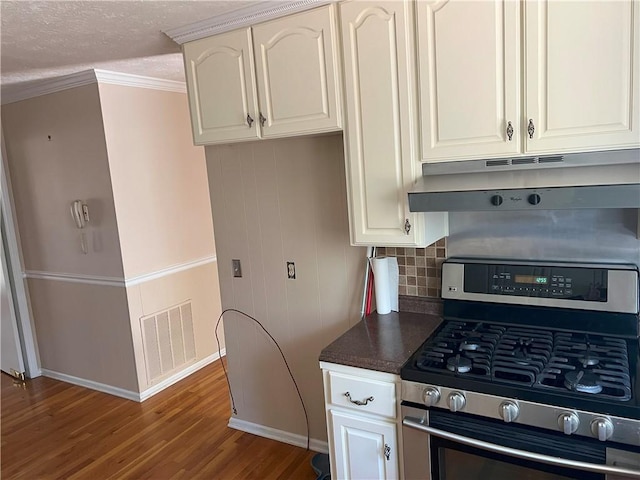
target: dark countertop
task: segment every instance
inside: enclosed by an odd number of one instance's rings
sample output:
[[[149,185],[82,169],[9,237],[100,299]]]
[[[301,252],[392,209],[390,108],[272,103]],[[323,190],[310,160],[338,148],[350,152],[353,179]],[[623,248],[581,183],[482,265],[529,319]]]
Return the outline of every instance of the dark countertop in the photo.
[[[322,350],[318,360],[395,374],[399,374],[401,367],[442,321],[440,302],[424,300],[429,304],[425,305],[420,302],[407,305],[401,298],[400,308],[406,310],[414,310],[430,313],[394,312],[384,315],[380,315],[375,312],[364,319]]]

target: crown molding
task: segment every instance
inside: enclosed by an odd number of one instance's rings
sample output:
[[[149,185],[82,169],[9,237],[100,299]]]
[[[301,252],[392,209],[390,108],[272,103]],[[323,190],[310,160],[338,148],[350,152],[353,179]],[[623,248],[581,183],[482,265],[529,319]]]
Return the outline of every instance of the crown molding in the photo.
[[[95,69],[94,72],[98,83],[111,84],[125,86],[129,86],[166,91],[182,93],[186,93],[186,86],[184,82],[156,78],[132,74],[128,74],[110,71]]]
[[[2,94],[1,104],[6,104],[44,95],[54,93],[95,83],[109,84],[159,90],[173,92],[186,93],[186,86],[184,82],[156,78],[97,69],[93,69],[54,78],[42,80],[24,87],[14,92]]]
[[[2,93],[2,104],[7,104],[35,97],[58,92],[69,89],[96,83],[96,77],[93,70],[87,70],[76,73],[54,78],[38,81],[25,86],[25,87],[10,93]]]
[[[243,27],[247,27],[265,21],[336,2],[338,0],[284,0],[279,2],[269,1],[262,1],[244,8],[177,28],[169,29],[163,32],[175,42],[181,45],[185,43]]]

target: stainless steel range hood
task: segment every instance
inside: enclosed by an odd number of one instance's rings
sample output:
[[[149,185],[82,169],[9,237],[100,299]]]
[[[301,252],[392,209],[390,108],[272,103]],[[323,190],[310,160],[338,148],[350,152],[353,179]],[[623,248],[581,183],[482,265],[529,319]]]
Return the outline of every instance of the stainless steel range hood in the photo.
[[[411,212],[428,212],[573,209],[588,208],[640,208],[640,149],[623,150],[531,157],[524,157],[432,163],[423,163],[423,177],[418,180],[409,194],[409,206]]]

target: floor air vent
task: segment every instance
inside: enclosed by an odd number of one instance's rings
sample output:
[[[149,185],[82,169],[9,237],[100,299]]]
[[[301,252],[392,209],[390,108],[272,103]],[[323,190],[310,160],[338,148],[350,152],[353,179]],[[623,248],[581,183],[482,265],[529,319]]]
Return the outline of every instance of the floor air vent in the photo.
[[[149,383],[173,371],[196,358],[194,333],[191,302],[188,301],[184,303],[142,318],[141,324],[144,354],[147,373],[147,379]]]

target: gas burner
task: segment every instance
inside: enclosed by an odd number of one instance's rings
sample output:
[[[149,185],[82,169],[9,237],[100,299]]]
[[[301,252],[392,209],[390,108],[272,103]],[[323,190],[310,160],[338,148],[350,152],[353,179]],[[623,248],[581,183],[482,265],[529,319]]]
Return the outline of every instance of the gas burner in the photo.
[[[530,363],[532,354],[531,350],[531,346],[534,340],[521,338],[518,343],[514,348],[513,353],[514,360],[519,364],[526,365]]]
[[[472,368],[472,364],[471,360],[465,357],[461,357],[458,353],[455,357],[450,357],[447,361],[447,369],[453,372],[458,373],[465,373],[470,372]]]
[[[592,350],[591,345],[588,339],[588,336],[584,335],[587,337],[586,344],[586,348],[584,353],[579,359],[580,363],[585,367],[597,365],[600,361],[598,357],[593,355],[593,351]]]
[[[460,343],[459,348],[460,350],[467,351],[473,351],[477,350],[480,346],[480,342],[483,340],[479,337],[467,337],[465,340]]]
[[[603,388],[600,382],[600,377],[596,374],[589,371],[581,370],[579,371],[572,371],[565,374],[565,387],[570,390],[582,393],[597,394],[601,392]]]

